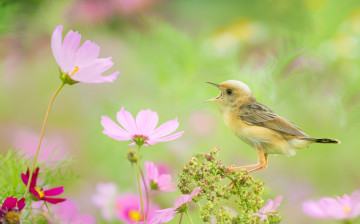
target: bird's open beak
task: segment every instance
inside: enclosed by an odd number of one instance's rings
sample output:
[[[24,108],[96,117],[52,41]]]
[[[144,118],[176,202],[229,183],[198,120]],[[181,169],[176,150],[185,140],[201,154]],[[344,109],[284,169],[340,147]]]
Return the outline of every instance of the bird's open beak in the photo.
[[[204,103],[212,102],[218,100],[222,95],[221,91],[220,94],[220,95],[215,98],[210,99],[203,102]],[[212,85],[213,85],[218,88],[219,88],[219,85],[211,82],[205,82]]]

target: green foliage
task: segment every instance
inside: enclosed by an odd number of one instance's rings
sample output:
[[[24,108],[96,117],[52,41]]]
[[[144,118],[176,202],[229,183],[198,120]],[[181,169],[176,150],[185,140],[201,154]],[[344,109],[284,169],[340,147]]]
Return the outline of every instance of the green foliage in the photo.
[[[178,187],[183,194],[188,194],[196,187],[201,187],[201,193],[194,200],[200,206],[200,216],[204,222],[210,222],[212,215],[221,223],[258,223],[259,219],[255,214],[261,207],[263,203],[262,195],[264,184],[260,181],[247,174],[246,170],[237,171],[229,173],[220,160],[218,160],[219,154],[219,149],[215,148],[208,154],[198,154],[190,159],[189,163],[184,166],[179,176],[179,182]],[[228,208],[230,205],[233,209]]]

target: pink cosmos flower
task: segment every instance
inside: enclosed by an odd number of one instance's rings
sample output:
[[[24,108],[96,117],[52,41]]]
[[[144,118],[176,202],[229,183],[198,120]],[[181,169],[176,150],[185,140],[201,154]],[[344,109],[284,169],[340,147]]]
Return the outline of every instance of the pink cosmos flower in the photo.
[[[19,214],[21,211],[25,206],[25,198],[21,198],[19,201],[17,198],[11,197],[7,197],[9,198],[6,198],[1,207],[0,212],[0,224],[13,223],[20,223],[20,214]]]
[[[112,183],[108,182],[110,183],[98,183],[96,187],[97,191],[97,194],[92,197],[92,200],[96,207],[100,208],[103,218],[108,221],[112,221],[115,216],[115,201],[118,195],[119,195],[116,183]]]
[[[120,124],[124,127],[122,128],[111,120],[108,116],[102,116],[101,123],[104,128],[103,133],[116,140],[121,141],[128,141],[126,140],[134,141],[129,145],[153,145],[159,142],[170,141],[179,138],[183,133],[183,131],[170,135],[169,134],[173,132],[178,128],[179,124],[176,118],[172,120],[166,122],[159,127],[155,129],[158,122],[158,114],[154,112],[149,109],[145,110],[141,110],[137,115],[135,120],[131,113],[122,108],[117,114],[117,119]]]
[[[118,219],[123,222],[131,224],[144,220],[142,213],[141,207],[141,203],[140,199],[138,195],[130,194],[126,194],[119,196],[116,200],[116,210],[115,212]],[[159,207],[150,203],[149,204],[149,209],[147,209],[147,204],[148,203],[144,202],[144,206],[145,214],[147,210],[147,220],[150,220],[153,216],[155,212],[158,208]]]
[[[56,204],[64,201],[67,199],[59,198],[54,198],[50,196],[55,196],[59,195],[64,192],[63,191],[63,187],[58,187],[47,190],[43,190],[43,189],[36,186],[37,182],[38,172],[39,174],[39,168],[37,167],[34,172],[30,183],[30,187],[29,191],[36,199],[41,200],[48,202],[52,204]],[[29,179],[29,168],[28,168],[25,176],[22,172],[21,176],[23,183],[27,186]]]
[[[302,208],[305,213],[310,216],[314,218],[323,219],[327,219],[348,220],[360,216],[360,198],[358,194],[359,192],[356,191],[351,194],[351,196],[344,194],[343,197],[331,198],[326,197],[319,200],[318,202],[311,200],[303,203]]]
[[[70,200],[66,200],[66,201],[60,204],[53,206],[51,210],[54,214],[55,218],[57,222],[55,223],[64,224],[94,224],[96,223],[95,219],[92,215],[88,214],[79,214],[78,207],[75,203]]]
[[[81,35],[77,32],[70,30],[66,35],[62,43],[62,33],[63,27],[62,25],[58,25],[53,32],[51,42],[53,54],[57,63],[61,70],[61,77],[64,82],[71,84],[79,82],[90,83],[94,83],[113,82],[116,78],[119,72],[117,71],[107,76],[101,76],[101,74],[113,66],[112,58],[98,58],[100,50],[100,47],[96,44],[88,40],[86,41],[79,47],[81,39]]]
[[[279,207],[280,204],[283,198],[283,196],[281,195],[277,197],[274,200],[268,199],[265,205],[260,209],[258,211],[255,215],[259,217],[261,221],[265,221],[263,220],[267,219],[267,213],[274,212],[276,211],[277,207]]]
[[[196,187],[190,195],[182,195],[177,198],[174,203],[174,207],[156,211],[154,217],[150,222],[150,224],[155,224],[166,223],[173,219],[177,213],[181,213],[187,210],[189,205],[193,198],[194,197],[198,195],[200,191],[200,187]]]
[[[155,166],[153,162],[149,162],[145,161],[145,168],[147,176],[147,186],[150,186],[149,189],[162,191],[171,192],[176,190],[176,184],[171,181],[171,175],[167,174],[160,174],[158,167]]]

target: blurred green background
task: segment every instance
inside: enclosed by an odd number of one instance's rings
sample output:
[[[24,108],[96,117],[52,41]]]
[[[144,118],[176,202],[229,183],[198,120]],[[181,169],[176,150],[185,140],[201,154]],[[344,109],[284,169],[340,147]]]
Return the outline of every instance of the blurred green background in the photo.
[[[137,170],[126,160],[125,155],[129,148],[128,143],[114,140],[103,134],[99,119],[104,114],[114,119],[121,106],[135,114],[140,110],[149,108],[158,112],[161,123],[177,116],[184,135],[175,141],[150,146],[143,150],[143,159],[169,165],[174,178],[191,155],[200,152],[208,152],[212,146],[220,146],[223,163],[241,165],[255,162],[258,156],[253,149],[235,137],[225,125],[215,104],[201,103],[218,95],[218,90],[204,82],[208,81],[218,83],[231,79],[240,80],[249,85],[258,101],[295,123],[312,137],[327,137],[342,140],[340,145],[313,144],[309,149],[298,150],[296,156],[288,158],[280,155],[270,155],[268,169],[253,174],[266,183],[266,198],[273,198],[280,194],[285,196],[279,210],[284,216],[283,223],[338,223],[309,218],[301,211],[301,203],[306,200],[349,193],[360,187],[360,150],[356,141],[360,132],[359,108],[360,104],[360,2],[349,0],[340,1],[332,0],[255,0],[249,1],[153,0],[129,1],[124,0],[90,1],[51,1],[39,0],[7,1],[1,0],[0,5],[0,152],[4,152],[14,144],[16,133],[24,129],[39,133],[50,98],[60,83],[57,65],[52,55],[50,41],[52,31],[59,23],[64,25],[64,34],[71,29],[79,31],[82,35],[82,42],[89,39],[101,46],[101,57],[113,57],[114,65],[111,71],[120,70],[120,74],[114,83],[94,85],[81,83],[73,86],[65,86],[56,100],[49,119],[45,137],[57,136],[64,145],[58,148],[74,158],[73,169],[80,177],[65,183],[65,196],[73,198],[80,206],[82,212],[96,214],[99,223],[103,222],[99,212],[91,202],[91,195],[95,194],[95,185],[99,182],[116,182],[122,192],[137,192],[135,179]],[[171,206],[179,192],[159,196],[154,200],[163,208]],[[192,215],[196,223],[200,223],[195,210]],[[171,223],[178,223],[178,217]]]

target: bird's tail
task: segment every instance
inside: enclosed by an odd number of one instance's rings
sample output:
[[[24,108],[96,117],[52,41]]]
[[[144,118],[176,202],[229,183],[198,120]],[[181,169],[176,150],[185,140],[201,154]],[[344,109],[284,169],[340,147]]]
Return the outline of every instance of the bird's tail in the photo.
[[[336,139],[322,138],[304,138],[304,140],[306,140],[318,143],[329,143],[338,144],[342,143],[340,141]]]

